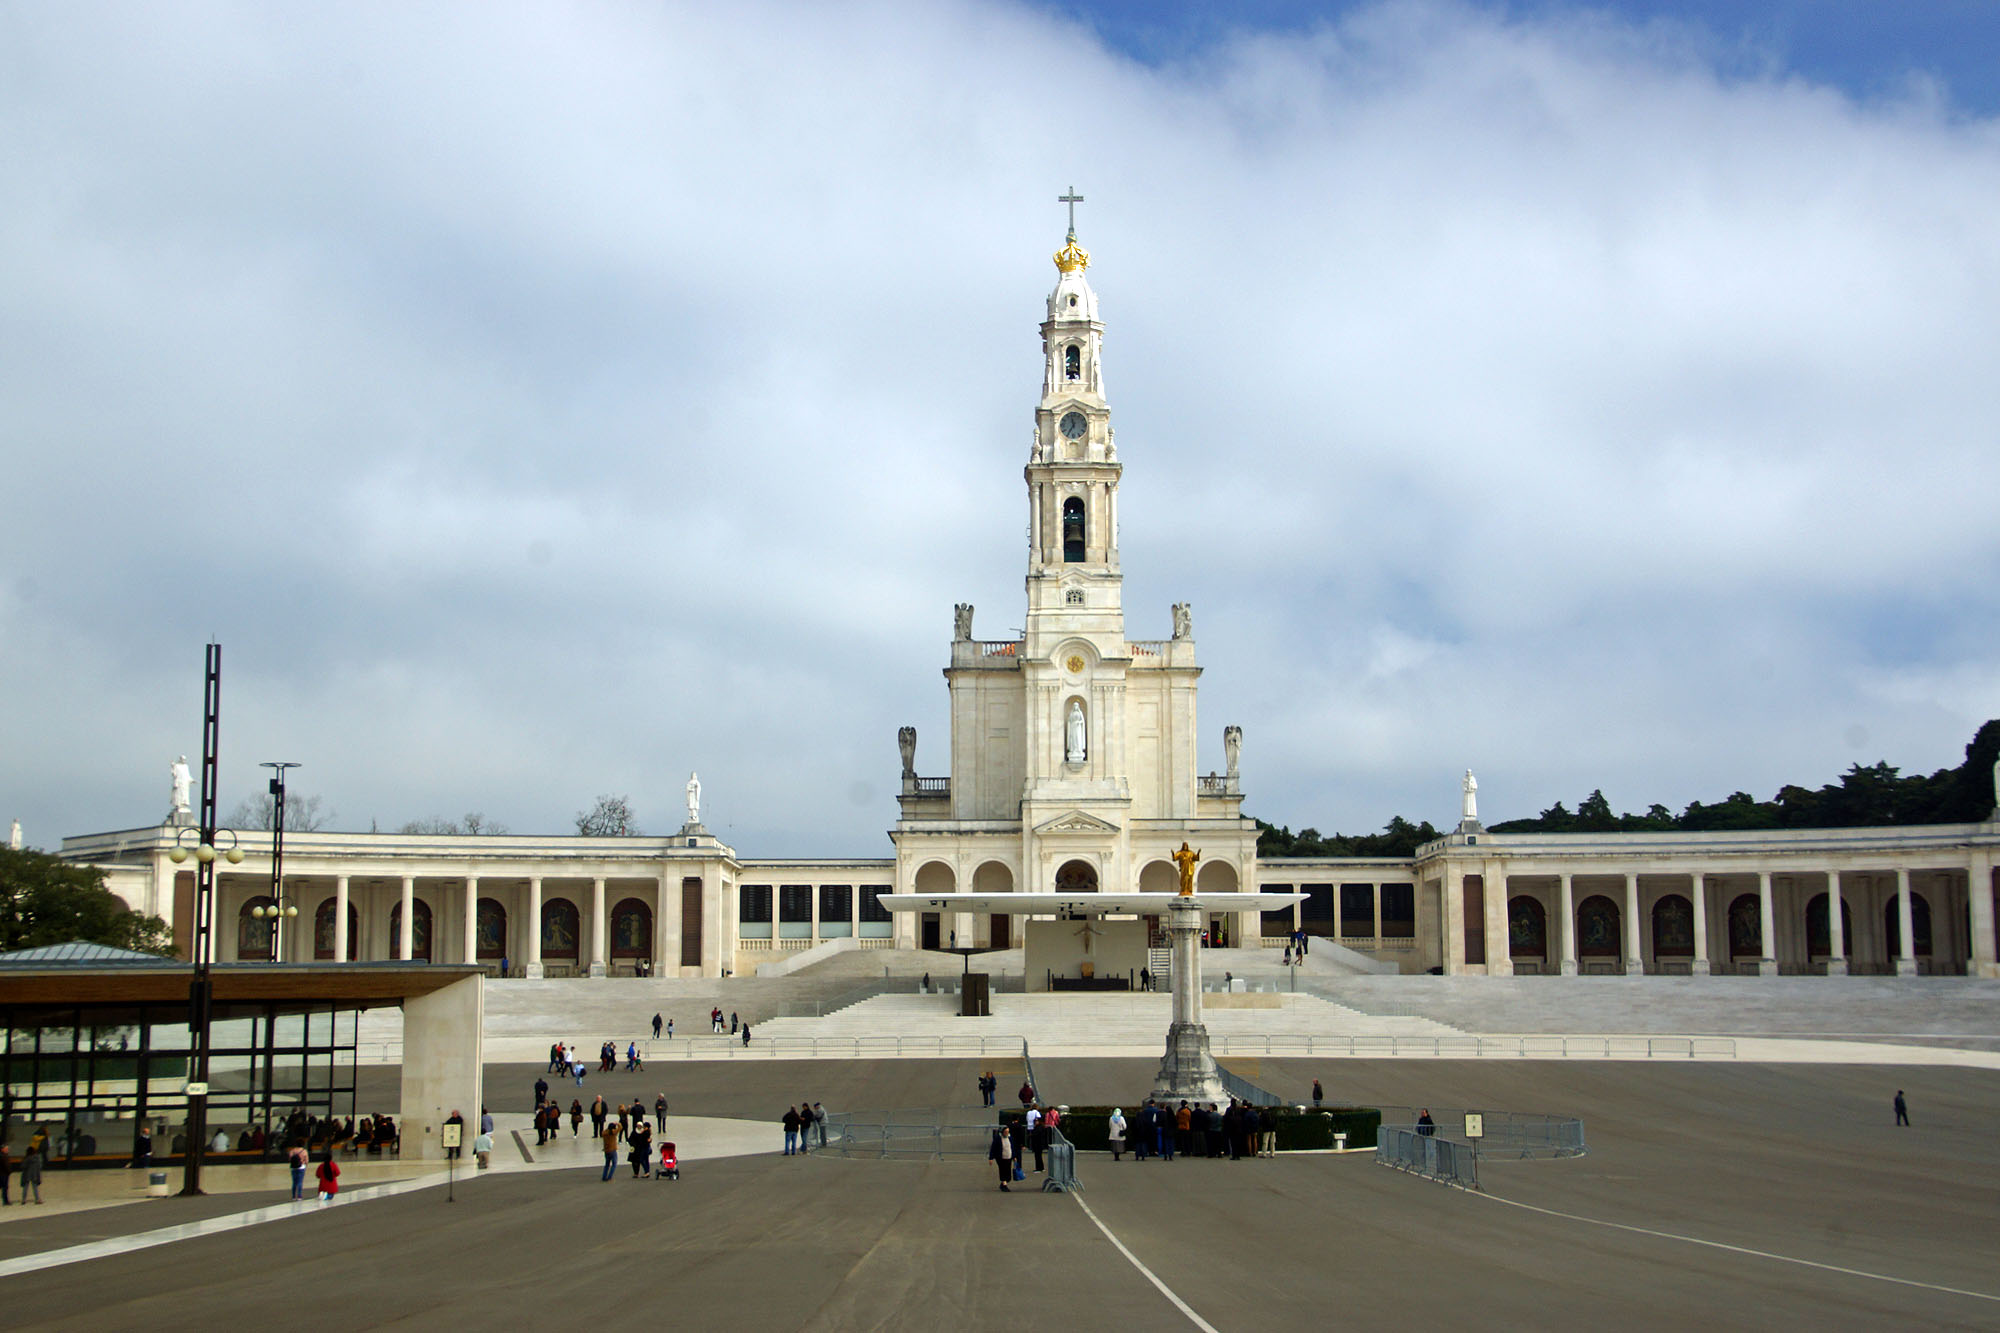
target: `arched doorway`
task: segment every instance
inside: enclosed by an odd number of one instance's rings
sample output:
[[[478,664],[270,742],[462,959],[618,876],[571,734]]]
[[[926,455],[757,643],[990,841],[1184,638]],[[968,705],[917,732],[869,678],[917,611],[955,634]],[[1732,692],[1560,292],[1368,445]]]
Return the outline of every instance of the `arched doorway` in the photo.
[[[314,935],[314,957],[320,961],[330,961],[335,959],[335,934],[337,898],[329,897],[322,901],[315,912]],[[347,962],[358,961],[360,928],[358,907],[351,899],[348,904],[347,947]]]
[[[974,892],[997,894],[1013,892],[1013,873],[1007,865],[998,861],[986,861],[977,868],[973,877]],[[1003,911],[989,914],[987,936],[988,946],[995,949],[1012,948],[1011,916]]]
[[[913,880],[913,892],[930,895],[952,893],[956,887],[955,874],[949,865],[939,861],[932,861],[920,866]],[[919,919],[918,944],[922,949],[937,949],[941,947],[944,929],[939,912],[922,912]]]
[[[1240,884],[1234,864],[1224,860],[1200,863],[1196,877],[1196,890],[1203,894],[1236,892]],[[1237,932],[1236,918],[1232,913],[1212,912],[1208,914],[1209,943],[1214,947],[1233,947]]]
[[[1933,951],[1931,910],[1924,895],[1911,891],[1912,932],[1914,944],[1913,954],[1917,957],[1930,957]],[[1891,894],[1885,906],[1885,935],[1888,957],[1891,964],[1902,955],[1900,911],[1897,894]]]
[[[245,901],[239,912],[237,950],[236,955],[237,961],[270,961],[276,923],[274,918],[252,916],[252,908],[269,909],[274,901],[266,895],[256,895]]]
[[[610,926],[610,955],[613,961],[626,960],[634,963],[651,958],[652,924],[652,910],[640,899],[629,897],[621,900],[612,908]]]
[[[1548,963],[1546,910],[1537,897],[1519,895],[1509,899],[1508,911],[1509,955],[1519,965],[1520,960],[1529,960],[1541,965]]]
[[[432,913],[429,904],[420,898],[413,899],[411,961],[432,961]],[[393,958],[400,955],[402,903],[398,902],[392,908],[390,916],[390,953]]]
[[[501,960],[507,957],[507,911],[497,899],[481,897],[476,906],[476,959],[481,960]]]
[[[1591,895],[1578,904],[1576,909],[1577,951],[1580,959],[1622,960],[1620,908],[1612,899],[1603,895]],[[1601,973],[1612,969],[1601,961],[1593,970]]]
[[[542,909],[541,934],[541,953],[543,958],[575,963],[579,959],[580,913],[576,905],[566,898],[558,897],[545,900]]]
[[[1745,893],[1738,896],[1731,901],[1728,911],[1728,928],[1729,950],[1732,960],[1760,960],[1766,956],[1762,937],[1761,906],[1758,895]]]
[[[1055,879],[1055,890],[1060,893],[1092,893],[1098,890],[1099,882],[1096,868],[1086,860],[1073,859],[1066,862],[1058,869]]]
[[[1656,901],[1652,908],[1653,951],[1656,958],[1692,958],[1695,952],[1693,907],[1689,898],[1679,894],[1666,894]]]
[[[1831,957],[1831,944],[1828,914],[1828,894],[1820,893],[1811,898],[1805,908],[1805,930],[1808,958],[1825,959]],[[1842,959],[1851,958],[1854,937],[1850,909],[1844,897],[1841,902]]]

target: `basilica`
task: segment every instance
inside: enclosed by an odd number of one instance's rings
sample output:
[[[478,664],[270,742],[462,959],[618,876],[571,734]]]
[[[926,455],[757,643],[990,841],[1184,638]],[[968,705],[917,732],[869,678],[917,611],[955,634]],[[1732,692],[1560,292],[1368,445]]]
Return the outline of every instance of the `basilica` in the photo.
[[[243,859],[216,874],[219,961],[419,960],[477,965],[492,976],[725,976],[789,970],[845,949],[1017,948],[1009,912],[893,910],[881,900],[894,895],[1131,892],[1133,919],[1158,932],[1160,898],[1178,887],[1174,848],[1198,847],[1200,894],[1297,893],[1289,907],[1208,912],[1206,940],[1216,946],[1279,947],[1301,932],[1357,970],[1492,975],[1997,975],[1994,864],[2000,824],[1737,833],[1491,834],[1480,823],[1469,773],[1455,830],[1406,859],[1260,859],[1255,821],[1242,813],[1241,729],[1221,727],[1226,772],[1196,772],[1198,654],[1191,607],[1172,606],[1165,638],[1129,638],[1122,598],[1118,454],[1103,366],[1104,324],[1072,218],[1041,327],[1044,373],[1024,475],[1028,506],[1025,628],[1018,638],[977,639],[972,605],[956,607],[946,670],[950,725],[946,775],[921,776],[916,730],[902,728],[899,809],[888,857],[826,860],[743,857],[703,827],[697,801],[671,837],[477,836],[316,832],[285,835],[282,890],[274,899],[269,833],[229,833]],[[183,951],[191,937],[194,876],[174,855],[188,832],[174,810],[158,825],[64,839],[63,857],[104,867],[110,886],[136,908],[167,918]]]

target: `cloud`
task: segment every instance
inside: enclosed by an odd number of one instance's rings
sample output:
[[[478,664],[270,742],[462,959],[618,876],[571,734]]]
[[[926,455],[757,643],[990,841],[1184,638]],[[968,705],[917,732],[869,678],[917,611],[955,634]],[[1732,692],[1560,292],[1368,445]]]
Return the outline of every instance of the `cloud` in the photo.
[[[2000,135],[1926,91],[1867,103],[1714,53],[1687,29],[1500,17],[1457,5],[1383,4],[1287,39],[1244,34],[1174,64],[1139,66],[1065,20],[1015,5],[456,8],[73,7],[16,14],[0,106],[11,184],[0,201],[0,462],[14,503],[0,537],[0,684],[11,707],[0,793],[37,841],[159,818],[167,759],[198,746],[200,643],[226,643],[224,803],[253,788],[257,760],[288,757],[349,827],[477,808],[522,830],[559,830],[600,791],[629,791],[644,826],[671,827],[687,770],[700,769],[716,826],[747,854],[886,854],[897,724],[920,726],[920,767],[943,771],[949,605],[975,601],[983,637],[1020,622],[1025,461],[1060,188],[1074,182],[1107,323],[1131,634],[1163,634],[1170,601],[1194,601],[1203,657],[1202,765],[1219,767],[1222,724],[1243,724],[1251,809],[1273,821],[1354,829],[1453,813],[1458,769],[1475,766],[1496,819],[1601,787],[1632,808],[1823,779],[1857,757],[1942,767],[1995,706],[1994,347],[2000,344]]]

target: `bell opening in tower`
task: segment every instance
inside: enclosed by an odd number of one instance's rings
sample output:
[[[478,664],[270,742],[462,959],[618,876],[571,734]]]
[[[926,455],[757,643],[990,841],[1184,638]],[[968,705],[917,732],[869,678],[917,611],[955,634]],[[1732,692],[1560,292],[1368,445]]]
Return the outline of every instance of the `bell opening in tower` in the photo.
[[[1080,378],[1080,350],[1077,345],[1072,344],[1066,347],[1064,356],[1065,374],[1066,380],[1075,381]]]
[[[1063,509],[1063,558],[1065,563],[1078,563],[1085,560],[1086,543],[1084,505],[1081,499],[1073,497],[1065,501]]]

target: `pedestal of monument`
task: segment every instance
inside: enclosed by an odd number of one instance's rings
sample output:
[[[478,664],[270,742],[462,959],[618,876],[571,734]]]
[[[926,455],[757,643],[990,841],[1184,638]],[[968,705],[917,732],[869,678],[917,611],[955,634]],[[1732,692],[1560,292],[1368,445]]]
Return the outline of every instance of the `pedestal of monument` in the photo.
[[[1201,1021],[1199,944],[1203,913],[1197,901],[1182,897],[1171,902],[1173,1020],[1170,1025],[1165,1053],[1151,1094],[1154,1100],[1172,1105],[1183,1100],[1193,1103],[1225,1103],[1230,1099],[1212,1055],[1205,1026]]]

